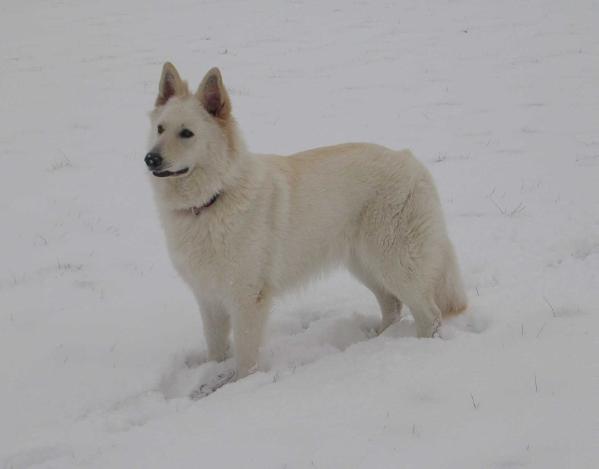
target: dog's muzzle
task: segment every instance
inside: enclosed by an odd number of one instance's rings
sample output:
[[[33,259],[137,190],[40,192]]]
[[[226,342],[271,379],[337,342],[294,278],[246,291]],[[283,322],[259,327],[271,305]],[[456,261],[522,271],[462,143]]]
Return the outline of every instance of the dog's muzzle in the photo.
[[[168,171],[169,164],[167,168],[163,168],[164,161],[162,157],[159,153],[155,152],[151,152],[146,155],[144,160],[147,166],[154,176],[159,177],[164,177],[177,176],[185,174],[189,171],[189,168],[184,168],[180,170],[174,171]]]

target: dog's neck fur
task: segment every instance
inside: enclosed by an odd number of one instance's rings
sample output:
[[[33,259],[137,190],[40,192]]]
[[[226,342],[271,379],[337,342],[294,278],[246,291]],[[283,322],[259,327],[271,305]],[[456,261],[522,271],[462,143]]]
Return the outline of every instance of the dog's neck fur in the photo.
[[[178,211],[183,215],[189,215],[198,216],[206,209],[212,206],[218,200],[222,193],[218,192],[212,196],[208,202],[201,206],[194,206],[189,209],[183,209]]]

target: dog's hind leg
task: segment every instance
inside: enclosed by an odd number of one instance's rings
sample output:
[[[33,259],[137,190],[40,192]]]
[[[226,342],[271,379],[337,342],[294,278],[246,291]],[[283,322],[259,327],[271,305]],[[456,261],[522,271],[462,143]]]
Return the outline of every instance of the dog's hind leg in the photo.
[[[405,238],[398,241],[383,243],[371,243],[368,258],[372,266],[372,273],[371,278],[376,278],[386,294],[398,299],[408,306],[415,320],[418,337],[432,337],[438,334],[441,323],[441,311],[435,300],[436,286],[436,280],[439,270],[439,262],[441,257],[434,238],[422,237],[410,246],[410,240]],[[381,304],[386,298],[382,296]]]
[[[382,317],[382,321],[380,326],[377,331],[380,334],[401,317],[402,303],[400,299],[388,291],[381,283],[376,281],[373,276],[369,275],[358,260],[354,259],[349,264],[349,269],[356,279],[369,289],[375,295],[381,311]]]
[[[399,254],[398,256],[401,260],[394,262],[390,261],[380,263],[383,267],[381,279],[385,281],[385,287],[408,306],[414,318],[418,337],[427,338],[438,336],[442,317],[441,311],[435,300],[435,280],[436,264],[434,255],[428,263],[424,257],[412,257],[404,256],[402,260]]]
[[[394,279],[384,286],[376,284],[369,287],[376,297],[381,307],[383,318],[381,332],[399,317],[403,301],[409,308],[415,320],[418,337],[427,338],[437,336],[441,325],[441,312],[435,301],[432,288],[427,288],[426,283],[423,279],[416,281],[405,281],[406,276],[401,273],[399,265],[394,275],[388,275],[387,279]]]
[[[417,331],[417,337],[424,338],[438,337],[441,324],[442,315],[432,296],[423,294],[417,291],[413,291],[405,295],[405,300],[414,318]]]

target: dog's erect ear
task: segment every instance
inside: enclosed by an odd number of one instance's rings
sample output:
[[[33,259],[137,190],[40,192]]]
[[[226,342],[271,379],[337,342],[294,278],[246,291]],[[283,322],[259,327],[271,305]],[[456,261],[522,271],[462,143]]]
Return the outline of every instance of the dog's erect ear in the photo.
[[[227,119],[230,115],[232,109],[230,99],[224,86],[221,74],[218,68],[215,67],[209,70],[200,84],[196,95],[206,110],[212,115],[221,119]]]
[[[160,106],[166,104],[169,99],[174,96],[184,96],[188,92],[186,83],[182,81],[174,65],[167,61],[163,66],[159,87],[159,92],[154,106]]]

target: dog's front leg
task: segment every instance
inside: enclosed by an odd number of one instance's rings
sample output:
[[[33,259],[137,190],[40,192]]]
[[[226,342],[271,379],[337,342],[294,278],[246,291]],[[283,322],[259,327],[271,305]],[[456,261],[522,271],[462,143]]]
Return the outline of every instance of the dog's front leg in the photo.
[[[204,333],[208,350],[208,360],[220,362],[225,360],[229,352],[229,348],[230,318],[224,307],[220,303],[216,302],[198,299],[203,322]]]
[[[258,294],[239,302],[236,311],[232,313],[234,344],[234,353],[236,361],[237,371],[237,378],[241,379],[256,371],[260,346],[262,341],[264,327],[269,313],[271,302],[271,298],[262,290]]]

